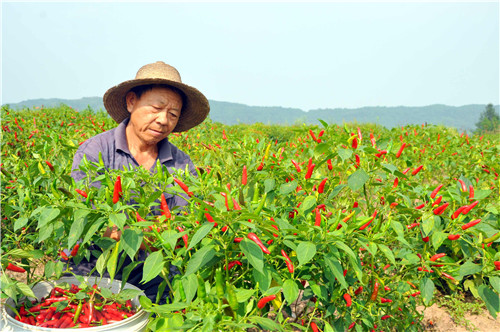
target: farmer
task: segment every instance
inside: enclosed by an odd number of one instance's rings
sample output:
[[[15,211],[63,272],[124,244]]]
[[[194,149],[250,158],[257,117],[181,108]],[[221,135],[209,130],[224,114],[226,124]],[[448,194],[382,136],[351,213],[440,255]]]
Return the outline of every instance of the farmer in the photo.
[[[186,131],[202,123],[209,113],[209,103],[205,96],[196,89],[183,83],[177,70],[168,64],[160,61],[141,67],[137,73],[135,79],[126,81],[109,89],[103,98],[105,108],[112,118],[118,123],[117,127],[90,138],[81,145],[75,154],[72,167],[72,176],[76,182],[88,176],[78,168],[84,155],[91,162],[99,162],[99,152],[107,169],[123,169],[123,166],[142,167],[154,172],[158,162],[170,170],[177,169],[186,170],[186,164],[192,174],[196,176],[196,170],[188,155],[168,141],[169,133]],[[131,273],[127,281],[141,288],[150,299],[155,301],[158,288],[163,279],[158,277],[145,284],[140,284],[142,277],[142,265]],[[95,265],[96,260],[93,256],[90,262],[85,260],[76,266],[72,266],[75,274],[88,275]],[[175,206],[184,206],[188,203],[183,197],[165,194],[167,204],[171,209]],[[105,236],[118,240],[122,233],[115,228],[106,230]],[[146,252],[139,250],[139,260],[146,259]],[[117,272],[116,279],[120,279],[122,270]],[[98,249],[94,245],[92,249]]]

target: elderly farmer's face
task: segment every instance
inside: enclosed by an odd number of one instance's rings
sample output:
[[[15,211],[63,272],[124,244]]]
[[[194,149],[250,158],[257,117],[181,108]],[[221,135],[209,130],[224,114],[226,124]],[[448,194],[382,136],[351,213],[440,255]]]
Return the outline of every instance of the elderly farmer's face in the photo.
[[[139,99],[134,92],[128,92],[126,96],[127,108],[131,115],[129,125],[132,129],[131,133],[145,145],[155,145],[170,134],[176,126],[180,116],[182,107],[182,98],[177,92],[165,87],[153,87],[153,90],[145,91]]]

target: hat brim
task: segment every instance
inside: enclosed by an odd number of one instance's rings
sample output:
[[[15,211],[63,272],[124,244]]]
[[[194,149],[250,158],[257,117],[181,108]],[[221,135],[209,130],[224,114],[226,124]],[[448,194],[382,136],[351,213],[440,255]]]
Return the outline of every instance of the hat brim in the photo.
[[[150,78],[146,79],[136,79],[123,82],[109,89],[103,97],[104,106],[112,118],[119,124],[130,115],[127,109],[125,96],[132,88],[143,85],[156,84],[168,85],[176,88],[184,94],[183,105],[179,119],[177,124],[173,131],[178,132],[186,131],[202,123],[208,115],[210,108],[208,100],[200,91],[195,88],[185,84],[160,78]]]

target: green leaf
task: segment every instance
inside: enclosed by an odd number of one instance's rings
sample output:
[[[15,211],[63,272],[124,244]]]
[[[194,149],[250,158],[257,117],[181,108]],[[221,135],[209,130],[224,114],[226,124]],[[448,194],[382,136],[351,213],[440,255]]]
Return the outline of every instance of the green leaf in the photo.
[[[38,220],[38,224],[37,229],[43,229],[44,226],[58,217],[61,211],[57,208],[53,208],[49,206],[46,206],[42,211],[40,216]]]
[[[259,246],[252,241],[245,238],[239,244],[241,250],[247,259],[250,264],[257,270],[263,274],[263,253]]]
[[[475,298],[479,298],[480,297],[476,286],[473,280],[472,280],[469,279],[464,281],[463,286],[465,290],[469,290],[473,295]]]
[[[88,215],[89,211],[83,210],[77,210],[75,213],[74,221],[71,225],[70,231],[68,235],[68,239],[67,242],[68,248],[72,248],[76,243],[77,241],[81,236],[85,226],[86,222],[86,216]]]
[[[124,289],[117,294],[116,297],[119,300],[125,301],[139,296],[143,294],[143,292],[144,291],[135,289],[127,288],[129,289]]]
[[[128,228],[124,230],[121,239],[124,241],[121,241],[124,250],[130,258],[132,260],[133,260],[135,255],[139,249],[141,245],[143,239],[142,234],[138,234],[138,230],[133,230],[129,228]]]
[[[313,243],[309,242],[301,242],[297,247],[296,254],[297,252],[297,257],[299,261],[299,266],[305,265],[307,263],[313,258],[316,253],[316,247]]]
[[[329,201],[330,200],[337,196],[347,185],[343,184],[336,186],[333,190],[328,197]]]
[[[500,277],[492,276],[488,278],[490,279],[489,280],[491,285],[499,294],[500,292]]]
[[[152,306],[152,302],[148,297],[144,296],[140,296],[139,301],[140,304],[143,309],[147,310],[151,309]]]
[[[164,241],[169,245],[172,250],[175,248],[177,241],[182,235],[177,232],[173,230],[169,229],[170,230],[163,231],[161,235]]]
[[[295,302],[299,294],[299,289],[297,285],[293,280],[289,279],[287,279],[283,284],[283,292],[285,299],[288,303],[290,305]]]
[[[500,297],[495,292],[485,285],[483,284],[478,287],[478,291],[480,296],[485,303],[488,310],[492,317],[496,319],[496,316],[499,311],[500,313]]]
[[[311,209],[315,206],[317,201],[315,196],[309,196],[305,198],[299,209],[304,213]]]
[[[425,305],[427,306],[430,302],[433,296],[433,293],[435,288],[434,284],[432,280],[428,278],[423,278],[420,283],[420,291]]]
[[[126,222],[126,218],[125,214],[121,213],[113,213],[109,215],[109,220],[121,230],[124,228]]]
[[[257,270],[258,269],[253,269],[252,274],[254,279],[256,283],[258,283],[262,291],[266,291],[270,288],[272,278],[270,270],[265,266],[263,266],[263,271],[262,273]]]
[[[391,164],[381,164],[381,165],[384,169],[385,170],[391,173],[391,174],[395,174],[393,173],[399,169],[395,166]]]
[[[325,143],[320,143],[316,145],[314,149],[314,155],[317,156],[330,152],[331,148],[331,144]]]
[[[269,178],[264,181],[264,192],[267,193],[274,189],[275,187],[275,182],[274,178]]]
[[[391,226],[393,229],[397,234],[399,238],[403,238],[404,240],[404,228],[402,224],[394,220],[391,221]]]
[[[238,302],[241,303],[246,302],[254,295],[255,291],[256,290],[250,289],[235,289]]]
[[[191,303],[197,291],[197,283],[198,283],[196,274],[191,274],[187,277],[183,277],[181,281],[185,292],[186,300],[187,303]]]
[[[296,180],[294,180],[287,183],[285,183],[280,186],[280,190],[279,193],[284,196],[285,196],[296,190],[298,183]]]
[[[466,262],[460,266],[459,273],[461,279],[462,279],[466,276],[475,274],[481,271],[482,269],[482,265],[472,263],[471,261],[468,261]]]
[[[432,244],[434,249],[437,250],[447,238],[447,234],[443,232],[439,231],[435,232],[434,231],[431,237]]]
[[[96,262],[96,268],[97,272],[101,275],[103,275],[107,260],[109,256],[110,252],[110,250],[106,250],[99,256]]]
[[[394,266],[396,263],[394,255],[391,249],[385,245],[381,244],[378,244],[378,245],[379,248]]]
[[[282,327],[271,319],[258,316],[251,316],[249,319],[250,321],[255,323],[261,326],[264,330],[275,331],[283,331]]]
[[[34,298],[36,297],[32,290],[31,289],[27,284],[21,282],[17,282],[16,285],[17,289],[21,292],[20,293],[26,296]]]
[[[54,226],[52,223],[45,226],[39,231],[39,235],[37,241],[40,242],[41,242],[47,239],[53,234]]]
[[[422,219],[421,228],[423,236],[424,237],[428,236],[434,228],[434,220],[433,216],[429,215],[424,215],[424,217]]]
[[[158,276],[162,270],[164,266],[163,254],[161,250],[151,253],[146,259],[143,268],[143,277],[141,281],[142,284],[146,283],[151,280]]]
[[[28,218],[26,217],[21,217],[17,219],[14,224],[14,231],[16,231],[20,229],[25,226],[28,222]]]
[[[369,175],[362,169],[358,169],[358,170],[349,176],[347,182],[348,186],[350,187],[352,191],[356,191],[362,188],[369,179]]]
[[[358,257],[352,250],[350,247],[349,247],[344,243],[340,241],[336,241],[335,244],[336,247],[342,250],[351,257],[355,259]]]
[[[191,258],[188,263],[186,267],[186,271],[184,277],[186,277],[191,274],[195,273],[210,261],[215,255],[215,251],[212,246],[205,246],[198,250]]]
[[[213,228],[215,224],[214,223],[206,222],[198,229],[191,239],[191,240],[188,246],[188,250],[196,246]]]
[[[105,218],[100,218],[95,221],[92,224],[87,231],[83,240],[82,244],[84,244],[88,242],[92,237],[98,231],[101,226],[106,220]]]
[[[341,285],[343,289],[347,289],[349,287],[348,286],[343,275],[343,270],[341,265],[339,262],[328,257],[325,257],[325,262],[330,270]]]
[[[338,150],[337,148],[337,153],[341,158],[344,162],[350,158],[351,158],[352,154],[352,151],[350,149],[346,149],[340,148]]]

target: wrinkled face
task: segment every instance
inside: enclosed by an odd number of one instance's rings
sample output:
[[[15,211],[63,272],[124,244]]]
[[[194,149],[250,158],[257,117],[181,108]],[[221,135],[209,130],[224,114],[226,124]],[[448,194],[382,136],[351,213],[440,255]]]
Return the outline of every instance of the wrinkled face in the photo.
[[[152,90],[144,92],[139,100],[134,92],[128,92],[126,96],[127,108],[131,116],[128,124],[131,128],[130,132],[133,137],[128,138],[146,145],[155,145],[170,134],[177,124],[181,113],[182,101],[180,94],[173,90],[163,87],[153,87]]]

